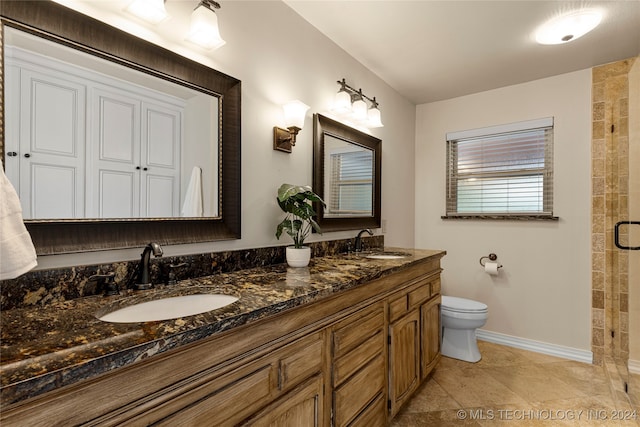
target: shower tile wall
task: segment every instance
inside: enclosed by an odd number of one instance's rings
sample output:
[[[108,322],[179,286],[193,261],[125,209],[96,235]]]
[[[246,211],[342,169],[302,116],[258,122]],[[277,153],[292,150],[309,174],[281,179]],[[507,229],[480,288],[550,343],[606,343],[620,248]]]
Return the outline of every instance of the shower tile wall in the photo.
[[[628,253],[615,249],[613,231],[615,223],[628,215],[629,135],[629,115],[628,74],[636,58],[632,58],[593,68],[592,73],[592,276],[592,347],[594,363],[602,365],[606,357],[624,361],[628,360],[629,346],[628,297],[629,293],[628,274]]]

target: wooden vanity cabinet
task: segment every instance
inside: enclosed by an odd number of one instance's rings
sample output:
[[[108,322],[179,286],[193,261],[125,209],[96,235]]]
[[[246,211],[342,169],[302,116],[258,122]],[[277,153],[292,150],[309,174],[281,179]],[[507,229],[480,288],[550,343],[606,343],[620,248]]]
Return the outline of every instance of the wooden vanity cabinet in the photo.
[[[357,287],[301,307],[292,309],[114,370],[100,376],[49,392],[13,405],[5,405],[0,415],[2,427],[33,425],[158,426],[211,426],[370,427],[385,426],[431,371],[439,359],[440,313],[440,257],[434,257]]]
[[[421,383],[426,379],[439,359],[440,343],[440,276],[436,274],[418,279],[412,284],[390,297],[388,306],[389,316],[389,409],[391,417],[395,416],[404,403],[408,400]]]

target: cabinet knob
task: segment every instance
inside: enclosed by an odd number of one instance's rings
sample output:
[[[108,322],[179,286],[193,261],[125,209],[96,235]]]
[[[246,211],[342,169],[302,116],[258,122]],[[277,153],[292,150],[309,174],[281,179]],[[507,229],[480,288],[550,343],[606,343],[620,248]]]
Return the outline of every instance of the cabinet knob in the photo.
[[[7,156],[12,157],[18,156],[17,155],[18,153],[14,151],[10,151],[12,152],[8,152],[7,155]]]
[[[25,158],[29,158],[32,156],[28,153],[25,153],[24,156]]]

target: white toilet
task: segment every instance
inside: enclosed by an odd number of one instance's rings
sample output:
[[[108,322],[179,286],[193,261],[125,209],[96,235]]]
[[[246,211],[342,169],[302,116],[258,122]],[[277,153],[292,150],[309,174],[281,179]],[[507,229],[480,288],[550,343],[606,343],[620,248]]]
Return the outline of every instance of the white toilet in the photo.
[[[488,317],[488,310],[487,305],[473,300],[463,298],[447,296],[442,296],[441,307],[442,339],[441,353],[444,356],[470,362],[476,362],[481,359],[481,355],[477,345],[475,330],[485,324]]]

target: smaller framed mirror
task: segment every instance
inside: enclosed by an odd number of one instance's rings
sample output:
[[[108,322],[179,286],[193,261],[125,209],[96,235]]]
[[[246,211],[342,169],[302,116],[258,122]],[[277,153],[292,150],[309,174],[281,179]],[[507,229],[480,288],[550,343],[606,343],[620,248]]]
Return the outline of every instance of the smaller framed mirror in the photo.
[[[313,190],[325,200],[326,208],[317,202],[314,208],[318,215],[317,221],[323,231],[353,230],[367,228],[379,228],[381,223],[381,140],[324,116],[320,114],[314,114]]]

